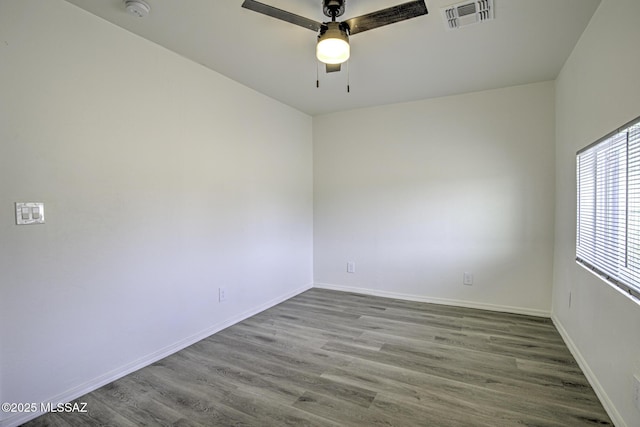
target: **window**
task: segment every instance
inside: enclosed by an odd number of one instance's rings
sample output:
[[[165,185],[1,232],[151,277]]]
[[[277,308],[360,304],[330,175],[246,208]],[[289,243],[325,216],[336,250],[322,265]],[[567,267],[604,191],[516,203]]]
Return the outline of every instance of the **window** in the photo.
[[[636,298],[640,298],[640,117],[577,153],[577,230],[576,253],[577,261]]]

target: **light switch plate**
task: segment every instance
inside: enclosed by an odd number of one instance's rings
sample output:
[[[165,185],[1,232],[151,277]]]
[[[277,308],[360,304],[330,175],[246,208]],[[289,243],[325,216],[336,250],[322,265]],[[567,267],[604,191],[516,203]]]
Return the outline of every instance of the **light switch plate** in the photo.
[[[15,202],[16,222],[17,225],[44,224],[45,222],[44,204],[40,202]]]

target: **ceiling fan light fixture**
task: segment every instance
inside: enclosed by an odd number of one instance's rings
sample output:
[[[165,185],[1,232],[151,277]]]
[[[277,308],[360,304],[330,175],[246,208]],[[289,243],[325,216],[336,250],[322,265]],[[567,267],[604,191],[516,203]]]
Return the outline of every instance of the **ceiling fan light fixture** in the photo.
[[[318,60],[326,64],[340,64],[348,60],[350,56],[350,47],[347,29],[340,23],[336,22],[327,22],[318,35],[318,40],[316,50],[316,55]]]

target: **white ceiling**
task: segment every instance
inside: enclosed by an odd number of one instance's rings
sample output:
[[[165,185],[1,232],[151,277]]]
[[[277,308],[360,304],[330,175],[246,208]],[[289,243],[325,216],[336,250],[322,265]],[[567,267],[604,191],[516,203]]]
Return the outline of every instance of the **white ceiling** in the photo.
[[[311,115],[364,107],[429,98],[555,79],[601,0],[494,0],[495,20],[451,31],[447,31],[440,9],[459,0],[426,0],[428,15],[351,36],[351,59],[342,72],[326,74],[315,58],[316,35],[312,31],[241,8],[242,0],[146,0],[152,9],[148,17],[138,18],[126,13],[122,0],[66,0],[98,16],[260,92]],[[319,21],[327,21],[321,10],[322,0],[259,0],[264,3]],[[402,3],[408,0],[348,0],[342,20]],[[316,88],[316,71],[319,70],[320,87]],[[347,77],[352,91],[346,93]]]

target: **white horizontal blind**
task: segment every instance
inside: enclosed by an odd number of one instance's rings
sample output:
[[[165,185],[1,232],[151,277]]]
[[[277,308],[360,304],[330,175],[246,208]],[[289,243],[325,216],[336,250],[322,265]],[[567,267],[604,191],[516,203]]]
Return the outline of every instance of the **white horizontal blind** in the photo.
[[[576,252],[577,260],[623,290],[636,298],[640,298],[640,118],[639,118],[577,153],[577,233]]]

